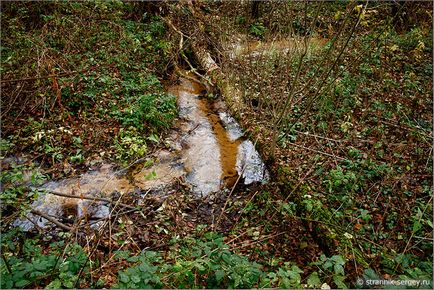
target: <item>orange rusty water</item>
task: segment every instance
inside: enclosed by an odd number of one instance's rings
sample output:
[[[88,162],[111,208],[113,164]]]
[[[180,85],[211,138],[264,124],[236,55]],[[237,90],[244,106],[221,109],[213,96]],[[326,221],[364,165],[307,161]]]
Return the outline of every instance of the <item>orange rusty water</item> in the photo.
[[[214,113],[211,109],[211,104],[205,100],[202,99],[200,103],[201,110],[205,113],[209,120],[213,128],[213,131],[217,139],[220,149],[220,158],[222,169],[222,174],[221,178],[223,181],[225,187],[232,187],[235,183],[237,179],[238,175],[236,168],[237,154],[240,140],[231,141],[227,132],[225,128],[224,128],[218,115]]]
[[[212,127],[213,136],[217,141],[220,153],[220,158],[221,174],[220,178],[223,182],[222,186],[229,187],[233,186],[238,176],[236,168],[238,145],[240,144],[240,140],[236,140],[234,141],[230,140],[227,130],[223,126],[219,117],[213,110],[212,103],[203,97],[206,92],[205,87],[192,78],[187,79],[182,79],[181,84],[168,88],[168,91],[178,97],[179,97],[181,92],[189,92],[193,98],[199,96],[198,100],[199,114],[203,114],[209,121]],[[216,170],[216,168],[208,168],[208,170]],[[202,156],[206,159],[209,156]],[[195,128],[191,129],[195,131]]]

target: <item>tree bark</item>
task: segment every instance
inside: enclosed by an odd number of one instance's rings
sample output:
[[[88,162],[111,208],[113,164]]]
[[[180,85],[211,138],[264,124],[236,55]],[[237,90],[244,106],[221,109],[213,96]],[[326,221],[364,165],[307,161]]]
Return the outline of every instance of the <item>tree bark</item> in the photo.
[[[182,39],[183,37],[188,38],[189,45],[197,62],[204,71],[208,82],[219,89],[229,108],[233,113],[234,111],[232,98],[228,98],[228,96],[233,96],[234,92],[230,88],[221,69],[214,59],[208,47],[213,45],[212,42],[206,32],[206,26],[204,17],[195,9],[194,2],[188,1],[182,4],[183,9],[188,9],[190,17],[192,17],[189,22],[193,27],[190,26],[183,31],[181,27],[176,27],[176,23],[181,23],[186,20],[181,18],[186,16],[184,15],[178,15],[178,19],[182,19],[184,21],[175,21],[175,19],[165,19],[168,24]],[[175,7],[171,12],[172,17],[176,18],[177,14],[183,10]]]

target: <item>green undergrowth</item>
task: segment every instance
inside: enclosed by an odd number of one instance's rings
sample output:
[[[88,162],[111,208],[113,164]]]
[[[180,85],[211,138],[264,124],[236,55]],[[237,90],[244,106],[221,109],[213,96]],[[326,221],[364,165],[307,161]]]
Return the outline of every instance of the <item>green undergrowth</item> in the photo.
[[[159,79],[163,74],[172,45],[165,38],[166,28],[162,20],[147,13],[139,3],[128,3],[113,1],[89,3],[84,2],[72,3],[50,2],[25,4],[21,2],[2,4],[2,79],[10,82],[2,83],[2,90],[7,97],[2,100],[2,107],[8,114],[2,114],[3,138],[15,145],[4,154],[13,154],[24,150],[34,156],[46,167],[61,167],[63,163],[78,166],[85,163],[90,156],[101,156],[106,159],[121,160],[126,163],[143,156],[147,149],[155,145],[146,139],[152,134],[161,135],[169,126],[176,113],[175,99],[166,94]],[[140,149],[129,151],[124,149],[129,142]],[[126,141],[120,134],[121,130],[129,132],[130,140]],[[24,91],[27,97],[22,97]]]
[[[277,46],[273,53],[265,54],[255,52],[255,41],[251,52],[242,53],[222,67],[229,77],[232,87],[239,89],[242,102],[237,109],[245,126],[256,124],[250,130],[262,145],[264,157],[269,157],[273,172],[280,185],[283,203],[277,207],[302,220],[327,255],[339,255],[349,262],[345,264],[347,279],[353,281],[362,276],[364,269],[374,269],[377,276],[389,279],[432,279],[432,212],[433,208],[432,159],[432,20],[420,16],[432,10],[432,5],[404,6],[393,19],[394,6],[377,4],[370,5],[344,49],[357,10],[366,7],[362,5],[352,7],[350,2],[315,5],[274,3],[283,11],[293,12],[298,17],[286,19],[289,28],[279,27],[279,21],[267,23],[268,32],[260,34],[257,29],[247,30],[248,24],[255,28],[258,23],[266,23],[267,11],[273,10],[273,5],[264,5],[256,20],[248,12],[246,4],[232,5],[231,14],[239,13],[238,19],[222,16],[219,24],[232,33],[251,34],[261,39],[264,46],[275,42],[275,34],[287,36],[290,28],[292,37],[302,39],[309,28],[310,45],[296,80],[297,70],[303,50],[293,50],[299,54],[292,58]],[[288,99],[290,108],[282,117],[283,121],[277,125],[273,122]],[[277,131],[276,155],[271,157],[271,136]],[[313,26],[309,26],[319,6],[320,16]],[[407,17],[411,25],[402,25],[402,17]],[[275,12],[273,20],[287,14]],[[344,26],[344,20],[349,12],[348,26]],[[295,86],[294,95],[290,96],[291,86]],[[342,35],[336,36],[342,27]]]
[[[48,289],[75,288],[79,273],[83,271],[89,271],[89,265],[93,266],[93,261],[86,265],[88,258],[86,253],[80,245],[76,244],[69,244],[64,240],[47,244],[37,238],[29,239],[17,230],[13,230],[1,236],[2,255],[1,266],[1,289],[26,288],[35,288],[44,287]]]
[[[422,57],[432,52],[430,32],[423,33],[416,28],[403,35],[398,35],[392,32],[386,36],[390,47],[395,53],[388,59],[381,47],[365,57],[355,68],[343,67],[343,73],[329,91],[319,96],[316,107],[305,117],[296,110],[288,119],[288,130],[284,129],[278,144],[284,149],[292,148],[287,142],[310,144],[315,140],[304,136],[299,132],[312,132],[312,135],[329,136],[334,140],[317,141],[316,150],[328,153],[333,164],[326,162],[326,157],[313,153],[311,159],[313,169],[312,176],[322,181],[317,184],[307,183],[302,186],[297,197],[300,217],[316,224],[314,231],[323,238],[323,248],[351,259],[363,270],[374,266],[381,275],[402,279],[431,281],[432,270],[432,193],[432,163],[428,161],[431,157],[432,130],[431,97],[432,59]],[[291,188],[290,177],[282,170],[282,179]],[[361,47],[370,43],[370,35],[360,39]],[[338,161],[332,155],[345,158]],[[313,63],[312,70],[319,69]],[[302,104],[295,109],[303,108]]]
[[[238,2],[208,3],[201,7],[205,18],[226,8],[228,17],[211,18],[205,30],[217,39],[222,30],[212,30],[225,21],[229,32],[245,34],[247,39],[266,42],[289,32],[298,37],[311,35],[315,40],[304,61],[299,80],[294,79],[298,60],[276,50],[269,54],[251,54],[242,59],[221,59],[222,69],[242,92],[243,107],[239,113],[240,120],[262,146],[264,155],[268,155],[273,130],[278,130],[275,155],[268,163],[273,174],[272,190],[253,187],[233,196],[225,211],[230,225],[220,234],[206,225],[199,227],[190,218],[200,209],[190,204],[182,208],[182,198],[172,195],[182,192],[182,179],[166,203],[148,193],[136,192],[127,198],[143,197],[145,203],[134,213],[113,217],[108,238],[73,235],[59,231],[44,236],[30,232],[24,233],[10,225],[16,218],[25,214],[39,193],[34,189],[47,180],[78,174],[77,170],[92,167],[94,159],[107,159],[126,165],[146,156],[159,145],[177,112],[175,98],[166,94],[160,81],[176,46],[168,41],[167,28],[161,18],[152,15],[141,2],[60,2],[2,3],[1,73],[2,77],[1,202],[1,288],[365,288],[367,279],[425,280],[431,284],[413,288],[432,288],[432,98],[432,23],[415,23],[399,32],[386,21],[391,10],[387,3],[371,6],[333,72],[323,79],[340,50],[333,49],[335,32],[343,22],[348,2],[325,4],[312,32],[305,22],[313,19],[316,10],[304,3],[269,2],[260,4],[257,18],[249,14],[251,3]],[[293,101],[279,126],[271,126],[293,83],[297,85]],[[359,5],[350,10],[352,21],[363,7]],[[323,80],[331,84],[318,91]],[[346,42],[341,38],[338,47]]]
[[[386,56],[385,47],[379,47],[365,56],[355,68],[343,68],[342,75],[329,92],[320,96],[315,112],[307,118],[311,122],[301,123],[289,123],[289,127],[295,128],[294,134],[287,131],[282,135],[281,146],[289,136],[294,141],[310,142],[298,132],[312,132],[345,142],[347,148],[337,147],[339,142],[325,141],[319,150],[332,153],[345,158],[334,165],[326,165],[320,155],[312,156],[315,162],[313,175],[322,180],[321,185],[305,185],[299,198],[307,211],[303,214],[307,219],[318,221],[318,230],[330,241],[326,248],[333,249],[335,241],[339,241],[337,251],[346,257],[352,257],[364,268],[376,263],[380,272],[393,277],[398,275],[414,279],[427,279],[432,273],[432,198],[432,165],[429,161],[432,138],[432,124],[428,123],[432,116],[430,110],[432,103],[429,96],[432,85],[432,59],[422,57],[432,52],[431,37],[432,31],[415,28],[403,35],[398,35],[392,31],[382,35],[388,42],[388,48],[394,51],[394,55]],[[360,41],[360,51],[372,40],[368,35],[354,41]],[[288,119],[299,119],[296,113]]]
[[[167,251],[162,252],[145,250],[135,253],[125,250],[118,250],[113,253],[112,262],[119,269],[111,287],[123,289],[190,288],[263,288],[277,287],[282,288],[320,287],[328,276],[332,277],[338,287],[346,288],[344,266],[346,262],[339,256],[326,257],[322,256],[315,264],[319,270],[307,274],[295,264],[286,262],[279,266],[264,265],[250,260],[245,256],[235,252],[225,243],[223,235],[213,232],[182,238],[173,238]],[[50,289],[83,287],[90,288],[98,288],[108,285],[104,277],[93,277],[90,273],[106,262],[104,259],[95,260],[88,256],[88,251],[78,244],[62,241],[47,243],[39,236],[28,237],[17,229],[2,236],[2,259],[0,263],[2,278],[1,284],[2,288],[29,288],[44,287]]]
[[[0,200],[2,209],[2,220],[3,224],[7,224],[6,219],[12,212],[14,217],[25,212],[28,208],[29,204],[38,196],[38,191],[33,187],[43,184],[48,178],[38,170],[34,164],[28,165],[14,163],[11,167],[6,170],[4,168],[0,174],[1,190]]]
[[[200,239],[190,237],[179,241],[171,248],[167,257],[163,257],[157,252],[145,252],[140,255],[126,258],[130,262],[138,262],[135,266],[119,272],[119,282],[114,286],[121,288],[160,288],[164,287],[189,288],[267,288],[272,287],[291,288],[300,287],[302,280],[300,274],[304,272],[294,264],[287,263],[276,271],[265,271],[264,266],[248,259],[247,257],[235,253],[224,243],[223,236],[209,231]],[[320,278],[308,280],[312,286],[320,286]],[[126,252],[119,252],[117,257],[122,259]]]
[[[145,156],[158,145],[177,114],[175,98],[165,92],[160,80],[164,75],[171,50],[171,44],[166,38],[166,27],[161,18],[149,13],[142,3],[130,3],[118,1],[72,2],[17,2],[1,3],[1,79],[2,101],[0,150],[1,172],[1,193],[0,197],[2,253],[1,264],[1,288],[77,288],[77,278],[81,275],[88,279],[87,272],[99,262],[89,259],[89,251],[78,244],[68,244],[69,237],[55,234],[57,242],[51,240],[52,236],[44,237],[21,233],[12,225],[16,218],[25,216],[30,209],[30,205],[39,195],[37,187],[50,180],[78,174],[85,168],[103,160],[115,161],[123,166]],[[102,286],[91,279],[88,285],[98,289]]]

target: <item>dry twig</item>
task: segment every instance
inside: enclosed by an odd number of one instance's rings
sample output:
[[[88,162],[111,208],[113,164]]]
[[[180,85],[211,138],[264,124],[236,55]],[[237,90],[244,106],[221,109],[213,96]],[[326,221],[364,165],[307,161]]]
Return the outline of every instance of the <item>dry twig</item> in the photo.
[[[66,225],[51,217],[46,214],[41,212],[37,210],[31,210],[30,213],[40,216],[44,218],[50,222],[63,229],[68,231],[72,231],[73,229],[73,228]]]

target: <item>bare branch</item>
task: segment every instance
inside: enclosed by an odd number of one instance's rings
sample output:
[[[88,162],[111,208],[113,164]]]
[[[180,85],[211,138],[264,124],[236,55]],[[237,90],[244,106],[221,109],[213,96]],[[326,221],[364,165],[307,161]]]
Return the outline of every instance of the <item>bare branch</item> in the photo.
[[[83,199],[95,201],[99,201],[106,202],[112,204],[116,202],[110,199],[86,195],[78,195],[68,194],[52,191],[46,191],[47,193],[59,196],[70,198]],[[136,209],[136,207],[126,204],[122,203],[118,203],[118,205],[131,209]]]
[[[37,210],[31,210],[30,213],[40,216],[44,218],[50,222],[63,229],[68,231],[72,231],[73,229],[73,228],[66,225],[51,217],[46,214],[41,212]]]

